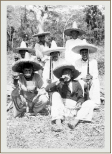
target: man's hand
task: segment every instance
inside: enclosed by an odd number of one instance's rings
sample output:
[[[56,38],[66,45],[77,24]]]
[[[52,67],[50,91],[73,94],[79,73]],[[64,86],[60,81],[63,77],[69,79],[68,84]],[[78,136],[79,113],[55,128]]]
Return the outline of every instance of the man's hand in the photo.
[[[86,75],[86,77],[80,79],[84,80],[83,81],[87,83],[87,82],[91,83],[93,76],[92,77],[90,74]]]
[[[52,81],[53,80],[49,79],[47,81],[48,84],[52,83]]]
[[[86,76],[86,80],[92,80],[93,76],[89,74],[87,75]]]
[[[78,104],[77,102],[75,109],[78,110],[81,108],[82,104],[80,101]]]
[[[38,93],[33,99],[33,101],[34,103],[36,99],[41,95],[47,94],[46,93],[46,92],[44,88],[40,89],[38,89]]]

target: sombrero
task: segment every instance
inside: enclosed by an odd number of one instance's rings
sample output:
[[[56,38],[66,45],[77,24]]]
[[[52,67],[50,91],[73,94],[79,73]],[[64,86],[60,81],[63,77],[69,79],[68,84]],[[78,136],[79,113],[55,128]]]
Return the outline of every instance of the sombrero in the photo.
[[[79,32],[79,36],[80,35],[86,34],[85,33],[83,30],[79,29],[76,22],[74,22],[72,26],[72,28],[69,28],[64,31],[64,34],[68,36],[71,36],[71,32],[75,31]]]
[[[84,39],[79,45],[74,45],[76,46],[72,48],[72,51],[76,53],[80,53],[80,50],[83,49],[88,49],[89,53],[95,53],[97,51],[97,47],[91,44],[87,43],[88,42]]]
[[[42,67],[39,63],[39,62],[34,59],[34,55],[32,59],[32,56],[31,59],[29,54],[28,52],[25,56],[25,58],[17,61],[12,65],[12,69],[15,73],[16,72],[22,73],[22,69],[25,63],[26,64],[32,64],[33,65],[33,69],[34,71],[38,71],[38,70],[42,69]]]
[[[27,50],[26,51],[33,54],[34,56],[35,54],[35,50],[30,48],[28,48],[26,47],[26,43],[23,41],[22,40],[20,47],[19,47],[15,49],[13,49],[14,54],[15,53],[19,53],[23,50]]]
[[[39,32],[38,33],[33,35],[33,37],[36,37],[46,35],[50,34],[50,32],[44,32],[42,28],[42,27],[39,26],[38,30]]]
[[[58,66],[53,70],[53,74],[58,78],[60,78],[62,75],[63,70],[66,69],[71,69],[72,70],[73,78],[73,79],[77,78],[80,74],[81,73],[77,70],[75,68],[72,64],[69,64],[68,62],[64,62],[66,63],[61,64]]]
[[[54,40],[51,44],[51,48],[49,48],[45,49],[43,53],[44,53],[44,55],[50,56],[50,53],[56,52],[60,52],[60,53],[64,51],[66,49],[63,47],[58,47],[55,41]]]

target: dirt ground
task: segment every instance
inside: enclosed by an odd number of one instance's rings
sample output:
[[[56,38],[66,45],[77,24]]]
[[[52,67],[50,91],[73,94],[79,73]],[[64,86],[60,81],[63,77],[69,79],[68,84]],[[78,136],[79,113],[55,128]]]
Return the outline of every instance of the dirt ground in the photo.
[[[68,120],[70,119],[66,119],[63,124],[63,131],[61,132],[52,132],[51,129],[51,119],[50,114],[46,114],[46,113],[45,109],[41,114],[39,114],[35,117],[30,117],[14,118],[13,115],[13,110],[11,109],[7,114],[7,147],[10,148],[21,148],[25,149],[30,148],[30,149],[43,148],[65,148],[63,149],[72,148],[79,148],[77,149],[86,148],[86,149],[93,148],[103,148],[105,140],[104,136],[105,134],[104,119],[105,111],[104,113],[105,107],[104,102],[102,102],[99,110],[95,110],[94,113],[93,119],[91,123],[87,123],[81,122],[74,130],[70,130],[67,125]],[[11,85],[12,84],[12,80],[11,75],[12,74],[11,67],[13,61],[13,57],[10,55],[8,55],[7,68],[7,74],[8,76],[7,85]],[[101,92],[101,96],[104,96],[104,76],[100,76]]]

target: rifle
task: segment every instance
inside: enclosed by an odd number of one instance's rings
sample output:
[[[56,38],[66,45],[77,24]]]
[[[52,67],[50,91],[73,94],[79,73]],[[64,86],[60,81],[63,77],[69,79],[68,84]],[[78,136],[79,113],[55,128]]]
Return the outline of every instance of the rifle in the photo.
[[[50,84],[52,81],[51,82],[52,79],[52,56],[50,56],[50,70],[49,74]],[[52,94],[50,93],[49,95],[50,105],[52,105]]]
[[[89,81],[87,81],[87,86],[86,93],[84,97],[85,97],[85,100],[89,100],[90,99],[89,96],[89,90],[90,88]],[[90,75],[89,70],[89,48],[88,51],[88,58],[87,71],[87,75]]]

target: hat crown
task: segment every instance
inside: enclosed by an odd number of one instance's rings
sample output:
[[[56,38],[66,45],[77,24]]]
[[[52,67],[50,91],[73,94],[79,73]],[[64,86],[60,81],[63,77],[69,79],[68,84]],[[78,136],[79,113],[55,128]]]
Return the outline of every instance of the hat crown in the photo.
[[[26,43],[23,41],[22,40],[20,47],[21,48],[27,48]]]
[[[72,27],[72,28],[76,28],[77,30],[78,26],[77,23],[75,22],[77,21],[74,21]]]
[[[83,39],[82,42],[82,44],[88,44],[87,40],[85,39]]]
[[[57,45],[55,41],[52,41],[51,44],[51,48],[57,48]]]
[[[39,25],[38,29],[38,33],[44,33],[44,31],[41,25]]]
[[[26,60],[30,60],[31,56],[32,55],[28,52],[26,52],[25,55],[24,59]]]

